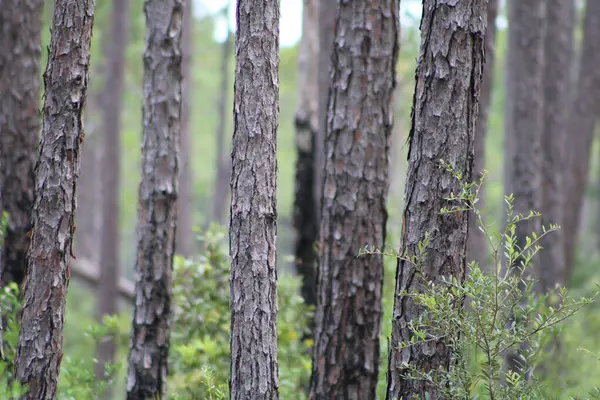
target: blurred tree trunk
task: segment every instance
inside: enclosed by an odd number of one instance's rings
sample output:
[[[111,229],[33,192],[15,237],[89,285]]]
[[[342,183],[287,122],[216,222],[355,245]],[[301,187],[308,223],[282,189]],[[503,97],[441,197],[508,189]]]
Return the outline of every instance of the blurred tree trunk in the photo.
[[[329,95],[327,133],[325,144],[326,153],[322,199],[317,305],[315,320],[315,336],[310,396],[315,399],[330,398],[375,399],[379,365],[382,306],[383,256],[375,254],[356,257],[364,246],[383,249],[385,245],[387,214],[386,205],[389,183],[389,155],[393,116],[392,102],[395,85],[398,50],[399,16],[398,2],[394,0],[356,0],[352,2],[338,1],[332,56],[331,85]]]
[[[194,182],[190,162],[191,143],[190,130],[190,90],[193,84],[191,65],[192,53],[193,9],[192,0],[184,0],[185,5],[182,38],[182,95],[181,108],[180,161],[179,191],[178,202],[178,215],[176,235],[176,253],[189,258],[192,254],[195,241],[193,230],[193,214],[191,208],[193,201],[193,194]]]
[[[569,121],[571,98],[571,70],[573,54],[574,38],[575,7],[574,0],[549,0],[546,4],[546,28],[544,48],[543,95],[544,101],[542,139],[542,200],[541,204],[542,222],[547,229],[551,224],[562,224],[564,207],[563,198],[565,193],[564,186],[565,160],[567,140],[566,134],[569,127]],[[541,244],[544,249],[540,254],[537,270],[542,290],[546,292],[559,284],[564,287],[566,277],[564,231],[558,230],[542,238]]]
[[[294,227],[296,232],[295,255],[296,274],[302,278],[301,293],[306,304],[316,305],[316,255],[315,244],[318,234],[318,223],[314,192],[315,166],[315,140],[318,129],[318,48],[319,43],[318,24],[318,0],[304,0],[302,36],[298,56],[298,85],[299,99],[295,122],[297,155],[295,183],[294,214]]]
[[[39,115],[41,35],[43,0],[6,0],[1,3],[0,10],[0,206],[0,219],[5,211],[8,215],[8,223],[3,248],[0,248],[0,287],[11,282],[21,285],[24,279],[27,261],[26,257],[29,244],[27,233],[31,228],[31,209],[34,199],[34,170],[41,120]]]
[[[467,182],[471,178],[473,163],[473,147],[484,58],[484,40],[486,29],[487,1],[472,0],[459,2],[451,6],[435,0],[425,0],[421,29],[421,43],[416,75],[412,125],[409,140],[410,145],[401,253],[418,257],[418,247],[427,234],[431,234],[426,251],[428,256],[422,261],[425,274],[435,282],[440,282],[442,276],[464,280],[466,270],[468,212],[440,215],[440,209],[453,205],[444,199],[450,192],[459,193],[460,185],[446,169],[440,167],[440,159],[446,160]],[[401,399],[424,398],[427,392],[430,399],[437,400],[442,397],[440,389],[427,381],[402,379],[406,371],[402,364],[407,361],[416,369],[425,373],[452,368],[452,352],[441,339],[400,349],[397,345],[411,341],[412,332],[407,325],[419,317],[423,310],[415,304],[411,296],[402,296],[404,292],[421,291],[424,283],[413,264],[400,259],[397,268],[394,311],[392,323],[392,342],[390,346],[387,399]]]
[[[137,256],[135,270],[135,305],[133,314],[127,383],[127,399],[163,399],[166,395],[171,310],[172,270],[175,242],[179,172],[179,143],[181,123],[182,65],[181,43],[184,14],[184,0],[145,0],[144,8],[146,19],[146,43],[144,55],[144,106],[143,110],[144,134],[142,149],[142,174],[139,188]]]
[[[234,126],[232,152],[230,227],[229,231],[231,270],[230,286],[231,300],[231,357],[230,398],[235,400],[248,399],[278,399],[277,312],[276,266],[277,256],[276,238],[277,230],[276,216],[277,134],[279,114],[279,0],[237,0],[236,61],[234,92]]]
[[[565,213],[563,223],[565,242],[565,254],[567,274],[567,281],[572,271],[574,262],[583,201],[588,182],[590,157],[594,134],[594,130],[598,115],[598,104],[600,104],[600,44],[600,2],[596,0],[588,0],[586,4],[581,55],[578,74],[577,91],[571,112],[570,129],[572,138],[567,145],[567,173],[564,184],[566,196]]]
[[[496,49],[496,19],[498,12],[498,0],[489,0],[487,15],[487,26],[485,42],[485,59],[479,104],[479,113],[476,124],[474,144],[474,151],[473,180],[479,180],[481,174],[485,168],[485,146],[488,127],[489,115],[494,75],[494,69]],[[469,222],[467,248],[467,256],[468,262],[476,261],[482,269],[487,267],[486,258],[487,254],[488,242],[485,236],[479,229],[477,219],[474,214],[469,214]],[[479,201],[477,205],[479,209],[483,210],[485,206],[485,192],[483,187],[479,194]]]
[[[35,169],[35,198],[32,213],[31,245],[28,254],[28,266],[23,291],[23,307],[15,367],[18,380],[28,387],[28,392],[20,399],[27,400],[52,399],[56,397],[57,383],[62,355],[63,328],[73,235],[75,228],[76,195],[81,146],[83,139],[82,118],[87,86],[94,7],[94,0],[57,0],[55,4],[48,64],[44,75],[45,91],[42,134],[39,149],[39,156]]]
[[[328,100],[329,92],[331,85],[331,68],[334,37],[335,21],[338,4],[338,0],[324,0],[319,3],[319,50],[318,73],[318,83],[319,87],[318,96],[318,129],[316,137],[315,150],[315,164],[314,193],[317,210],[317,219],[320,219],[321,199],[325,158],[324,144],[327,130]]]
[[[229,117],[227,102],[230,88],[230,71],[229,67],[233,44],[234,35],[228,24],[227,35],[222,47],[221,71],[222,73],[220,95],[218,106],[219,117],[216,134],[217,145],[216,166],[217,171],[213,213],[211,220],[223,224],[224,220],[230,181],[231,167],[231,158],[226,149],[226,122]],[[231,5],[228,0],[227,6],[224,11],[225,18],[228,22],[229,10]]]
[[[106,65],[106,78],[101,97],[102,120],[100,131],[103,153],[101,159],[100,179],[103,196],[101,204],[101,212],[103,219],[100,229],[100,251],[99,258],[100,278],[98,284],[98,298],[96,316],[100,323],[105,316],[118,313],[118,285],[120,274],[119,262],[120,230],[120,189],[121,119],[126,53],[129,40],[130,22],[130,0],[112,0],[111,20],[112,24],[108,39],[104,45]],[[105,363],[114,361],[116,346],[114,340],[110,339],[98,344],[97,351],[96,375],[100,380],[105,376]]]

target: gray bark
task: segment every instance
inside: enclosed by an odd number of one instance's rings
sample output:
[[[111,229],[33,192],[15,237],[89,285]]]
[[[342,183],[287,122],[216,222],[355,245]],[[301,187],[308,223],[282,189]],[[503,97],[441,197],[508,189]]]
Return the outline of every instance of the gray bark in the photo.
[[[235,400],[268,399],[278,399],[277,319],[276,222],[276,177],[277,165],[276,156],[279,110],[279,0],[237,0],[236,62],[234,92],[234,124],[232,156],[230,225],[230,250],[231,276],[230,280],[231,340],[230,397]]]
[[[542,139],[542,200],[541,204],[542,222],[547,228],[550,224],[562,224],[563,217],[565,188],[563,183],[565,170],[566,134],[569,127],[569,120],[571,100],[571,69],[573,54],[575,7],[574,0],[548,0],[546,6],[546,28],[544,48],[545,61],[543,82],[544,104]],[[562,229],[543,237],[541,244],[544,249],[540,254],[538,269],[541,287],[544,292],[554,288],[557,283],[564,287],[566,277],[564,232]]]
[[[104,88],[101,99],[102,103],[102,124],[101,131],[103,152],[101,162],[100,178],[103,195],[101,210],[103,217],[100,234],[100,277],[98,288],[97,318],[100,323],[105,316],[118,313],[118,301],[119,297],[118,286],[120,274],[119,264],[120,260],[120,225],[120,193],[121,121],[122,103],[126,56],[126,52],[129,36],[130,14],[130,0],[113,0],[112,4],[111,19],[112,23],[109,39],[105,44],[106,76]],[[110,339],[99,344],[97,348],[97,358],[99,362],[96,366],[96,376],[100,378],[104,377],[104,363],[115,361],[116,345],[114,340]]]
[[[144,86],[142,165],[141,183],[139,187],[138,222],[137,229],[138,237],[135,273],[135,304],[133,313],[127,384],[127,399],[133,400],[165,398],[168,363],[172,283],[172,266],[175,244],[179,171],[179,143],[181,123],[182,67],[181,40],[184,15],[184,0],[146,0],[144,7],[146,18],[146,45],[144,55]]]
[[[44,75],[45,91],[42,132],[37,163],[35,169],[35,199],[32,212],[32,230],[27,269],[23,292],[24,299],[15,367],[18,380],[30,390],[21,399],[46,400],[55,399],[62,355],[63,329],[73,234],[75,230],[76,193],[83,133],[82,118],[87,88],[94,6],[94,0],[57,0],[55,4],[48,64]]]
[[[447,215],[440,214],[441,208],[453,206],[443,198],[460,191],[459,183],[438,163],[441,158],[462,174],[463,179],[470,180],[473,166],[473,146],[484,57],[484,39],[486,28],[487,1],[471,0],[458,2],[452,6],[441,0],[425,0],[421,31],[421,45],[416,74],[412,124],[409,140],[409,163],[405,195],[401,253],[415,256],[419,254],[416,246],[430,233],[426,259],[421,260],[424,274],[431,280],[440,283],[442,277],[454,277],[459,280],[464,279],[466,272],[466,256],[468,213],[458,212]],[[452,352],[441,339],[398,350],[398,343],[409,341],[412,334],[408,326],[409,321],[418,319],[423,310],[408,296],[401,296],[404,291],[411,292],[423,290],[425,284],[413,264],[400,259],[397,268],[395,299],[390,348],[387,399],[400,399],[425,398],[425,392],[434,400],[441,398],[440,390],[434,385],[425,381],[403,379],[403,361],[425,373],[452,368]]]
[[[325,139],[326,154],[322,198],[317,303],[310,398],[315,399],[375,399],[379,365],[382,306],[383,257],[379,254],[357,256],[366,245],[382,249],[385,245],[387,215],[386,204],[389,182],[389,154],[393,115],[392,101],[394,91],[398,53],[399,3],[395,0],[356,0],[352,2],[339,1],[336,15],[328,106],[327,135]]]
[[[5,211],[8,215],[8,223],[3,248],[0,248],[0,287],[10,282],[15,282],[21,286],[25,275],[27,250],[30,243],[27,233],[31,228],[31,209],[34,199],[34,167],[41,122],[39,111],[41,36],[40,36],[43,2],[39,0],[4,0],[0,5],[0,219]]]

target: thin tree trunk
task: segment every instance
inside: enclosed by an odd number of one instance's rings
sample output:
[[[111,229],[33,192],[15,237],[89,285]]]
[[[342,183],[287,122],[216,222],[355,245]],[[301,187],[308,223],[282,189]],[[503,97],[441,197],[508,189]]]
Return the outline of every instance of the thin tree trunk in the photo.
[[[127,384],[127,399],[131,400],[165,398],[168,363],[172,283],[172,264],[175,245],[179,172],[179,144],[181,121],[181,94],[182,66],[181,43],[184,8],[184,0],[145,0],[144,7],[147,25],[144,58],[144,106],[143,110],[144,134],[142,149],[142,174],[139,189],[137,253],[135,271],[135,305],[133,313]]]
[[[301,293],[307,305],[316,305],[316,257],[315,244],[318,234],[317,207],[315,203],[314,189],[315,169],[315,140],[318,129],[318,49],[319,42],[318,27],[318,0],[304,0],[303,15],[303,28],[298,57],[298,89],[300,96],[295,121],[297,154],[295,184],[294,215],[294,227],[296,231],[295,256],[296,274],[302,278]]]
[[[487,16],[487,26],[485,42],[485,62],[481,87],[481,92],[479,104],[479,113],[476,125],[474,144],[474,167],[473,180],[478,180],[485,167],[485,145],[488,128],[489,115],[493,83],[496,46],[496,19],[498,12],[498,0],[489,0]],[[467,246],[467,257],[469,262],[475,260],[482,269],[487,266],[486,260],[488,243],[485,236],[479,229],[477,219],[471,214],[469,217],[469,230]],[[479,203],[476,205],[482,210],[485,206],[485,195],[483,187],[479,194]]]
[[[105,46],[105,59],[107,60],[106,79],[101,99],[102,113],[103,114],[101,132],[103,144],[103,150],[100,173],[103,195],[101,206],[103,218],[100,235],[100,277],[98,287],[97,319],[100,323],[105,316],[118,313],[118,302],[119,298],[118,285],[120,275],[119,260],[120,232],[120,193],[121,119],[126,53],[129,37],[130,15],[130,0],[113,0],[112,5],[111,18],[112,24],[109,38]],[[100,380],[105,376],[104,364],[115,360],[116,344],[114,340],[110,339],[99,344],[97,348],[97,356],[96,375]]]
[[[543,84],[544,107],[542,137],[542,201],[541,205],[542,221],[545,227],[562,223],[564,206],[563,198],[565,194],[563,180],[565,161],[566,134],[569,123],[570,108],[571,70],[573,52],[575,5],[573,0],[549,0],[546,5],[546,28],[544,48],[545,59]],[[545,292],[553,288],[557,284],[564,285],[566,280],[564,230],[559,230],[543,237],[541,244],[545,249],[540,253],[538,272],[541,288]]]
[[[600,2],[595,0],[587,0],[586,8],[581,56],[579,67],[577,90],[571,113],[570,128],[570,139],[567,148],[567,165],[568,171],[565,177],[566,199],[564,221],[565,252],[567,275],[567,281],[573,269],[584,194],[588,183],[589,167],[591,151],[600,100],[600,45]]]
[[[233,40],[233,34],[228,24],[227,36],[225,41],[222,46],[221,70],[222,76],[221,80],[220,95],[218,106],[219,117],[216,134],[217,148],[216,170],[217,170],[214,202],[213,211],[213,220],[220,223],[224,223],[226,205],[226,199],[229,188],[229,182],[231,171],[231,160],[226,151],[226,122],[229,115],[228,112],[227,102],[230,85],[230,71],[229,67],[232,50]],[[229,0],[224,12],[226,18],[228,18],[230,5]]]
[[[325,153],[324,146],[328,122],[328,105],[329,91],[332,83],[331,78],[331,68],[336,14],[338,7],[338,0],[322,0],[319,5],[319,46],[318,83],[319,87],[318,98],[318,131],[316,136],[315,151],[315,177],[314,183],[315,187],[314,191],[315,201],[317,208],[317,218],[319,219],[320,214],[325,157]]]
[[[470,180],[473,166],[473,147],[484,58],[484,38],[486,30],[487,1],[471,0],[458,2],[452,6],[438,0],[425,0],[421,29],[421,45],[416,74],[412,127],[409,138],[410,145],[401,253],[416,257],[419,253],[418,245],[430,233],[426,258],[421,260],[425,274],[435,282],[440,282],[442,277],[454,277],[460,281],[465,278],[468,216],[466,211],[441,216],[440,209],[452,206],[445,198],[451,193],[459,193],[459,184],[439,163],[441,158],[449,163],[466,181]],[[419,318],[423,310],[410,297],[401,294],[422,290],[424,283],[413,264],[401,259],[398,263],[388,374],[387,399],[400,399],[425,398],[426,391],[430,400],[441,399],[440,389],[427,381],[405,379],[403,362],[408,362],[423,374],[452,368],[452,353],[442,339],[399,349],[398,344],[409,342],[412,335],[408,323]]]
[[[394,92],[398,51],[399,17],[398,1],[393,0],[358,0],[351,2],[339,1],[336,18],[331,70],[332,84],[329,97],[327,133],[325,144],[326,155],[322,199],[317,308],[315,318],[315,339],[310,397],[314,399],[326,398],[375,399],[379,364],[382,305],[383,257],[376,254],[356,257],[365,245],[383,249],[385,245],[387,214],[386,205],[389,183],[389,154],[393,115],[392,100]]]
[[[35,170],[35,198],[32,213],[31,245],[28,254],[28,266],[23,291],[24,298],[16,361],[16,374],[19,381],[28,387],[28,393],[21,399],[48,400],[56,398],[57,383],[62,355],[63,330],[73,233],[75,229],[76,196],[81,147],[83,139],[82,118],[87,88],[94,6],[94,0],[57,0],[55,4],[48,64],[44,75],[45,93],[42,134],[39,149],[39,156]]]
[[[276,157],[279,110],[279,0],[237,0],[236,63],[234,93],[234,123],[231,178],[230,245],[231,276],[230,280],[231,338],[230,399],[278,399],[277,319],[276,222],[276,186],[277,164]]]
[[[29,244],[27,233],[31,228],[31,209],[34,199],[34,166],[41,122],[39,112],[41,31],[43,0],[5,0],[0,7],[0,206],[0,219],[5,211],[8,215],[8,223],[4,239],[4,249],[0,248],[0,287],[10,282],[15,282],[21,286],[25,276],[27,251]]]
[[[180,167],[177,228],[176,249],[176,253],[188,258],[192,255],[195,241],[193,230],[193,215],[191,207],[193,203],[193,194],[194,181],[191,166],[190,152],[192,151],[191,145],[190,124],[190,91],[193,83],[191,66],[192,54],[193,9],[192,0],[185,0],[185,6],[182,37],[182,100],[180,146]]]

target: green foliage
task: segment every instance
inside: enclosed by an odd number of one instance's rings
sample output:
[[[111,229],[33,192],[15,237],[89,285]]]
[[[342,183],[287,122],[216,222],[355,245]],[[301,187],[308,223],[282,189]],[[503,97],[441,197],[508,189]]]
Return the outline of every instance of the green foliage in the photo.
[[[17,315],[21,308],[21,304],[18,296],[19,290],[16,284],[13,283],[0,289],[0,393],[7,398],[18,398],[26,392],[25,388],[13,379],[13,360],[15,359],[18,340],[18,332]],[[4,231],[0,228],[0,233]]]

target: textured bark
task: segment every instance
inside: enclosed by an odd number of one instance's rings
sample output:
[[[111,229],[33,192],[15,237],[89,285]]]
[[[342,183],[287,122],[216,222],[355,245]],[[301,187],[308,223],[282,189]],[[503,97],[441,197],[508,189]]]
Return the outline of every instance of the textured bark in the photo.
[[[421,45],[416,74],[416,87],[414,97],[412,126],[409,139],[409,163],[405,196],[406,200],[403,218],[402,254],[418,255],[417,245],[430,233],[426,259],[422,260],[423,271],[430,280],[440,283],[443,276],[463,280],[466,272],[466,256],[468,213],[460,212],[444,215],[440,214],[441,209],[453,205],[444,199],[460,190],[459,183],[439,163],[440,158],[446,161],[468,181],[471,177],[473,164],[474,138],[484,57],[484,37],[486,29],[487,1],[472,0],[456,2],[452,7],[442,0],[425,0],[421,27]],[[387,399],[400,399],[425,398],[426,392],[432,400],[441,399],[441,393],[437,387],[425,381],[403,379],[403,361],[426,373],[450,369],[453,363],[451,351],[442,340],[436,340],[398,350],[399,343],[409,341],[412,334],[408,326],[409,321],[418,319],[423,309],[416,305],[410,296],[401,296],[402,291],[410,292],[423,290],[424,281],[419,276],[414,265],[399,259],[396,280],[396,293],[392,326],[392,342],[390,346]]]
[[[26,267],[26,258],[29,240],[26,234],[31,228],[31,209],[34,199],[34,170],[36,151],[41,123],[39,109],[41,37],[40,35],[43,1],[39,0],[4,0],[0,5],[0,173],[0,219],[4,211],[9,214],[8,224],[4,241],[4,248],[0,250],[0,287],[12,281],[21,285],[24,279]]]
[[[146,0],[144,6],[147,27],[144,57],[144,104],[143,109],[144,133],[142,149],[142,174],[139,189],[138,222],[137,230],[138,236],[135,276],[135,302],[133,314],[127,383],[127,399],[133,400],[165,398],[168,363],[172,283],[172,265],[175,244],[179,171],[178,160],[181,119],[181,94],[182,66],[181,43],[184,8],[184,0]]]
[[[600,100],[600,48],[600,2],[593,0],[587,0],[586,5],[585,21],[576,95],[571,113],[569,146],[567,146],[567,164],[568,170],[564,184],[567,192],[563,225],[565,241],[565,252],[567,276],[569,276],[573,268],[584,194],[588,183],[590,156]]]
[[[318,0],[304,0],[302,36],[298,56],[298,91],[300,95],[295,121],[296,129],[296,142],[297,154],[295,184],[294,213],[294,227],[296,232],[295,253],[296,274],[302,278],[301,294],[306,304],[316,305],[316,258],[315,243],[318,239],[318,229],[317,208],[314,195],[315,183],[315,140],[318,129],[318,48],[319,44],[318,25]]]
[[[498,12],[498,0],[489,0],[487,15],[487,26],[485,42],[485,59],[479,104],[479,112],[476,125],[474,144],[474,161],[473,180],[479,180],[481,174],[485,168],[485,145],[488,128],[488,124],[493,82],[496,47],[496,19]],[[477,219],[472,214],[469,218],[469,230],[467,246],[467,257],[469,262],[474,260],[483,268],[487,267],[486,257],[488,244],[485,236],[479,229]],[[483,188],[479,194],[479,201],[477,205],[480,209],[484,209],[485,205],[485,194]]]
[[[31,244],[28,254],[27,274],[23,289],[24,298],[16,361],[16,374],[19,381],[30,389],[21,399],[43,400],[55,398],[62,354],[63,329],[72,241],[75,225],[76,195],[81,146],[83,139],[82,115],[86,96],[94,7],[94,0],[57,0],[55,4],[48,64],[44,75],[45,95],[43,110],[43,124],[38,159],[35,169],[35,199],[32,212]]]
[[[325,156],[324,145],[327,129],[327,120],[329,92],[331,85],[331,64],[335,30],[335,22],[338,5],[337,0],[322,0],[319,5],[319,43],[318,80],[319,89],[318,96],[318,129],[316,137],[315,150],[315,168],[316,168],[314,185],[315,185],[314,193],[317,210],[317,216],[319,216],[321,204]]]
[[[101,162],[100,178],[103,195],[101,210],[103,217],[100,234],[100,277],[98,287],[97,318],[100,323],[104,316],[116,314],[118,310],[119,293],[118,288],[120,273],[119,263],[120,229],[120,196],[121,116],[126,54],[129,36],[130,14],[130,0],[113,0],[112,4],[111,19],[112,24],[109,39],[105,44],[106,78],[102,98],[102,124],[100,133],[103,141],[103,152]],[[99,362],[96,366],[96,376],[100,378],[104,377],[104,363],[115,361],[116,345],[113,339],[99,343],[97,350],[97,358]]]
[[[228,95],[230,88],[230,71],[229,67],[232,50],[233,40],[233,34],[228,26],[227,36],[225,41],[222,46],[221,71],[222,75],[218,108],[219,118],[216,133],[217,147],[216,172],[216,182],[213,212],[213,220],[222,223],[224,222],[226,206],[226,198],[228,193],[231,170],[231,160],[227,157],[225,137],[226,133],[226,122],[229,117],[227,103]],[[230,2],[224,12],[226,17],[229,15]]]
[[[191,148],[190,125],[190,91],[193,83],[191,70],[192,48],[193,14],[192,0],[184,0],[185,5],[182,38],[182,83],[180,151],[180,169],[179,184],[178,207],[178,215],[176,237],[176,253],[188,258],[192,255],[195,241],[193,230],[193,215],[191,206],[193,203],[193,199],[192,195],[194,182],[192,172],[190,154]]]
[[[383,256],[379,255],[356,256],[365,245],[381,248],[385,245],[387,215],[386,204],[388,189],[389,150],[393,116],[392,101],[395,84],[395,74],[398,52],[399,15],[398,2],[394,0],[357,0],[352,2],[339,1],[336,18],[331,71],[332,82],[330,91],[325,146],[326,154],[322,200],[317,305],[315,320],[315,339],[310,398],[363,399],[375,399],[379,364],[382,303]]]
[[[230,398],[235,400],[278,399],[277,321],[276,220],[276,183],[277,165],[276,156],[279,110],[279,0],[237,0],[236,60],[234,94],[234,123],[232,159],[230,225],[230,248],[231,276],[230,280],[231,338]]]
[[[562,224],[564,205],[563,199],[565,192],[563,183],[565,168],[566,133],[568,128],[571,102],[571,69],[573,53],[573,42],[575,11],[574,0],[549,0],[546,4],[546,27],[544,49],[544,67],[543,88],[544,104],[542,138],[542,200],[541,204],[542,222],[547,227],[551,224]],[[564,234],[562,229],[543,237],[541,244],[544,248],[539,257],[538,274],[542,290],[547,291],[557,284],[564,286],[566,277]]]

